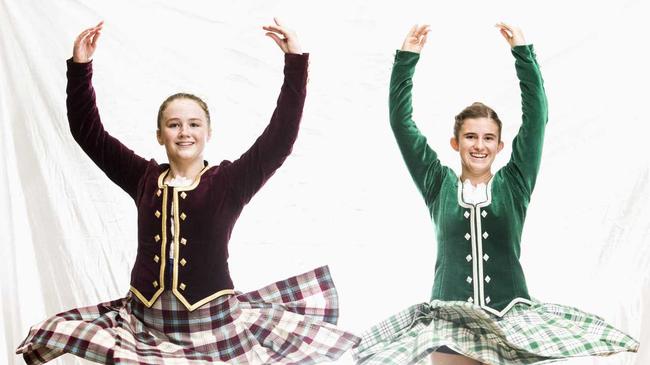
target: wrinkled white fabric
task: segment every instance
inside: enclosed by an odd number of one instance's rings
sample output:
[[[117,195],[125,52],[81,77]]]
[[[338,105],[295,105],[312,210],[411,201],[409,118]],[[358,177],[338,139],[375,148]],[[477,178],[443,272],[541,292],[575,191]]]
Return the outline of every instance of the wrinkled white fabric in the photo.
[[[304,50],[310,52],[310,80],[301,131],[292,155],[243,211],[230,242],[230,270],[237,289],[246,291],[323,264],[329,264],[338,288],[342,310],[339,325],[359,333],[393,313],[429,298],[435,263],[435,239],[428,213],[404,166],[388,123],[388,84],[394,52],[413,23],[431,23],[433,28],[414,77],[414,117],[443,162],[460,172],[459,157],[449,146],[455,114],[478,99],[495,108],[504,124],[503,137],[506,146],[496,159],[495,169],[506,163],[520,120],[520,99],[511,54],[492,24],[502,20],[520,25],[537,51],[549,99],[549,120],[541,170],[529,210],[522,243],[522,260],[531,294],[541,301],[568,304],[600,315],[641,342],[641,353],[571,360],[566,364],[650,364],[650,162],[648,147],[649,50],[647,45],[649,5],[647,1],[501,2],[450,2],[280,1],[70,1],[0,0],[0,186],[2,246],[0,320],[0,363],[19,364],[23,361],[13,353],[30,326],[60,311],[125,296],[136,251],[136,213],[133,202],[85,156],[68,132],[65,105],[65,60],[70,57],[74,38],[82,30],[104,20],[105,26],[94,61],[94,80],[101,116],[107,130],[143,157],[165,161],[164,149],[155,140],[156,112],[163,99],[182,90],[204,97],[211,109],[214,131],[204,157],[212,164],[237,157],[249,147],[268,122],[282,81],[282,53],[261,28],[276,15],[297,30]],[[83,362],[66,354],[56,364],[78,364]],[[349,354],[337,363],[352,364]]]

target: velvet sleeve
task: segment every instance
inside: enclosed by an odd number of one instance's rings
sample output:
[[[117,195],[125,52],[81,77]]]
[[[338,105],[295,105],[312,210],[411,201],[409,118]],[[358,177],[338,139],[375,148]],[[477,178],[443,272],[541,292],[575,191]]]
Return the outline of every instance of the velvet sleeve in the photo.
[[[148,162],[139,156],[105,131],[101,122],[96,102],[94,90],[92,84],[92,62],[84,63],[75,63],[70,58],[67,62],[67,77],[68,81],[66,90],[67,96],[66,102],[69,125],[73,137],[82,149],[101,170],[115,183],[128,193],[132,198],[136,199],[138,182],[145,172]]]
[[[515,58],[515,66],[521,92],[522,116],[522,124],[512,143],[512,153],[509,161],[505,168],[515,177],[526,194],[530,196],[534,188],[541,161],[545,129],[548,119],[547,99],[544,88],[542,76],[536,58],[533,45],[525,45],[512,48],[512,53]]]
[[[238,159],[226,166],[229,178],[230,189],[243,204],[248,203],[252,197],[274,173],[279,168],[290,153],[297,136],[306,95],[306,90],[308,62],[308,54],[299,55],[295,54],[285,54],[284,79],[277,102],[276,107],[266,128],[249,149]]]
[[[428,145],[426,137],[422,135],[412,118],[413,111],[412,104],[412,93],[413,83],[412,78],[414,74],[416,65],[419,59],[419,54],[405,51],[397,51],[391,75],[389,95],[389,117],[392,130],[408,170],[418,189],[428,205],[438,196],[443,180],[443,169],[435,151]]]

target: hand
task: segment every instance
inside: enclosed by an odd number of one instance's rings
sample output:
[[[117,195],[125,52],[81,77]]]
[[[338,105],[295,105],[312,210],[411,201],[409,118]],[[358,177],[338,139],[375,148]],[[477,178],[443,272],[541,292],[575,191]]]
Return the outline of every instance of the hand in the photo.
[[[401,49],[403,51],[407,51],[416,53],[420,53],[427,39],[427,36],[431,29],[429,25],[425,25],[417,26],[419,25],[414,25],[407,35],[406,39],[405,39]]]
[[[277,18],[273,17],[275,25],[271,25],[263,26],[263,29],[267,31],[266,35],[273,39],[278,45],[284,53],[297,54],[302,54],[301,48],[296,35],[295,31],[287,28],[279,22]]]
[[[90,61],[96,49],[98,39],[100,37],[103,26],[103,21],[100,21],[95,27],[89,28],[80,33],[74,42],[73,53],[73,61],[76,63],[86,63]]]
[[[502,22],[500,22],[495,25],[495,27],[499,28],[500,32],[506,40],[510,45],[512,47],[518,46],[526,44],[523,33],[520,28],[508,25]]]

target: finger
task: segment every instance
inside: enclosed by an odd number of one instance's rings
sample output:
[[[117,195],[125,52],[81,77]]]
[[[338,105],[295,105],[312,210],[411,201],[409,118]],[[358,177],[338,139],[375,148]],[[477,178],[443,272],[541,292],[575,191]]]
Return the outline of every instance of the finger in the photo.
[[[278,32],[270,30],[267,29],[267,35],[270,34],[274,35],[276,37],[282,41],[287,41],[288,37],[285,34]]]
[[[276,25],[282,27],[283,25],[277,17],[274,17],[273,19]]]
[[[419,43],[421,47],[425,44],[427,40],[428,32],[424,34],[421,38],[420,43]]]
[[[279,47],[283,50],[285,49],[285,47],[284,40],[280,38],[277,34],[269,32],[268,31],[265,35],[273,39]]]
[[[417,30],[415,36],[418,40],[424,35],[428,33],[429,29],[429,25],[421,25]]]
[[[96,47],[97,42],[101,35],[101,31],[99,29],[94,35],[92,38],[91,45],[93,48]]]
[[[498,22],[500,23],[495,24],[495,28],[496,26],[502,33],[502,35],[505,31],[508,36],[512,36],[513,32],[513,28],[508,25],[502,22]]]
[[[504,22],[501,21],[497,23],[496,26],[502,28],[511,29],[511,26],[507,24]]]
[[[93,28],[88,28],[80,33],[77,37],[75,41],[76,42],[80,42],[83,38],[87,36],[88,34]]]
[[[82,38],[81,43],[85,44],[86,45],[91,45],[93,41],[93,38],[96,37],[96,36],[99,31],[94,29],[89,32]]]
[[[89,36],[91,32],[98,30],[98,29],[101,30],[103,26],[104,21],[100,21],[96,26],[89,28],[86,29],[79,34],[76,40],[80,42],[81,41],[85,38]]]
[[[282,35],[286,35],[286,33],[287,33],[285,29],[281,27],[272,25],[266,25],[268,26],[264,26],[263,29],[269,31],[282,34]]]
[[[510,36],[506,30],[504,29],[499,29],[499,31],[504,38],[508,41],[509,41],[511,37]]]
[[[418,25],[415,30],[413,34],[413,36],[417,38],[421,35],[422,31],[426,25]]]
[[[424,29],[423,29],[421,33],[423,36],[427,36],[431,30],[431,27],[428,25],[426,25]]]
[[[413,36],[416,32],[418,28],[418,25],[417,24],[413,26],[409,31],[407,35],[407,37],[409,37]]]

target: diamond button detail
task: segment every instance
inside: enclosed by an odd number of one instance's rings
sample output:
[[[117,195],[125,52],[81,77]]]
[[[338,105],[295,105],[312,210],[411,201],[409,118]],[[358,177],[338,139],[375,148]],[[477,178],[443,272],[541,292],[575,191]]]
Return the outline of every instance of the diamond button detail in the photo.
[[[489,236],[490,235],[486,232],[484,232],[482,236],[483,236],[484,239],[487,239]]]
[[[156,235],[155,234],[154,239],[156,242],[160,241],[161,238],[160,235]]]
[[[483,258],[485,262],[486,261],[487,262],[489,258],[488,254],[484,254]]]
[[[187,195],[185,192],[183,192],[180,194],[181,198],[185,199]]]
[[[466,259],[469,263],[472,259],[472,256],[468,254],[466,257]]]
[[[487,215],[487,213],[484,209],[481,214],[481,215],[484,219]]]
[[[154,214],[157,218],[160,218],[161,214],[160,211],[156,210]]]
[[[490,279],[489,275],[485,277],[486,284],[487,282],[488,284],[491,280],[491,277]]]
[[[472,236],[468,233],[467,232],[465,236],[464,236],[466,240],[469,240],[471,237]]]
[[[470,214],[468,211],[465,211],[464,216],[465,218],[469,218]]]
[[[487,304],[489,304],[491,300],[489,296],[485,298],[486,305]]]
[[[159,188],[156,193],[156,196],[160,197],[162,193],[162,192]]]
[[[180,264],[183,266],[185,266],[187,262],[184,258],[180,260]]]
[[[154,288],[157,288],[159,284],[157,283],[159,282],[155,281],[152,283]]]
[[[184,283],[180,283],[179,287],[181,290],[185,290],[186,286]]]
[[[470,303],[473,303],[474,302],[472,297],[470,297],[466,300]]]
[[[157,263],[158,263],[160,259],[159,256],[155,255],[153,260]]]
[[[471,284],[472,280],[472,278],[468,276],[466,279],[467,282]]]
[[[187,216],[186,215],[185,213],[181,213],[180,218],[183,220],[185,220]]]
[[[180,243],[184,245],[185,245],[187,244],[187,240],[185,238],[181,238]]]

